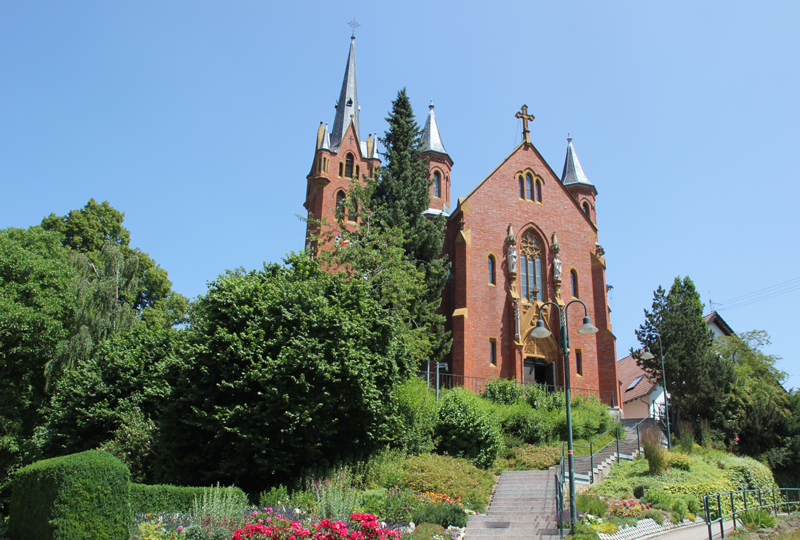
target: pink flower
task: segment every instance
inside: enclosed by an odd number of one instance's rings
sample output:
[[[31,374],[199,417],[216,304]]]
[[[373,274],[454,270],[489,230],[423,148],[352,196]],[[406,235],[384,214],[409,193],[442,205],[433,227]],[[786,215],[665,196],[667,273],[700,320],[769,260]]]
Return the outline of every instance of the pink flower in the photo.
[[[183,527],[182,526],[178,526],[177,529],[178,532],[182,532],[183,531]]]

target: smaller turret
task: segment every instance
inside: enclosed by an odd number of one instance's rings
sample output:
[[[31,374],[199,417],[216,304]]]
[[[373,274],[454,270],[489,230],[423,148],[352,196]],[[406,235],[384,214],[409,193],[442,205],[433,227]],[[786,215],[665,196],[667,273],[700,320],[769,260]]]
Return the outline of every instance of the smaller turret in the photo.
[[[597,193],[595,186],[589,181],[584,172],[579,161],[573,145],[571,136],[568,134],[568,145],[564,168],[561,179],[562,183],[578,203],[582,211],[588,216],[592,223],[596,223],[596,219],[595,200]]]
[[[421,149],[422,155],[428,162],[429,177],[432,181],[430,189],[430,209],[449,215],[450,211],[450,175],[453,164],[452,160],[445,149],[440,135],[434,111],[433,99],[431,101],[425,126],[422,132],[422,140]]]

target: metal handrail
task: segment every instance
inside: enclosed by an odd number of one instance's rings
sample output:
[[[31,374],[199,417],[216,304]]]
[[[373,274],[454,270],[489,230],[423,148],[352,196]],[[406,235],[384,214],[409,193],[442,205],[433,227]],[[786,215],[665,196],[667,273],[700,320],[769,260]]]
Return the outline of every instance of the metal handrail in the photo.
[[[757,489],[732,491],[703,496],[705,520],[708,528],[708,540],[713,540],[713,534],[712,525],[719,521],[721,538],[725,538],[724,523],[724,518],[732,517],[734,529],[737,529],[736,514],[759,508],[771,508],[777,517],[779,507],[794,505],[800,509],[800,488],[771,488],[767,489]],[[711,510],[709,501],[715,498],[717,502],[717,515],[716,519],[711,519]],[[726,503],[730,501],[731,511],[726,514],[722,514],[722,502],[724,496]],[[737,494],[741,495],[743,507],[737,510],[735,506]],[[757,506],[752,504],[748,507],[748,494],[753,494],[757,494],[757,502],[755,495],[752,498],[753,503],[758,502]],[[771,495],[772,502],[764,503],[763,493]],[[794,493],[797,500],[790,500],[789,493]]]

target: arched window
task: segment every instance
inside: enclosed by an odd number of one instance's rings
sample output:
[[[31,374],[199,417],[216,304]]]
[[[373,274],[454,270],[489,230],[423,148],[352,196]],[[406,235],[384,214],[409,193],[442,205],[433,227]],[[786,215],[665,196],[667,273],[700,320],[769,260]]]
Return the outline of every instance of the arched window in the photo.
[[[571,278],[571,291],[572,297],[577,298],[579,297],[578,276],[576,270],[572,269],[570,272]]]
[[[353,178],[354,166],[354,158],[352,154],[348,153],[346,157],[345,172],[345,177],[349,178]]]
[[[542,184],[541,180],[537,179],[535,184],[536,192],[536,202],[542,203]]]
[[[434,172],[433,187],[433,196],[439,198],[441,197],[441,174],[437,171]]]
[[[526,198],[530,200],[534,200],[533,191],[533,179],[531,175],[530,174],[526,174],[526,192],[527,196]]]
[[[345,207],[345,202],[346,196],[343,190],[339,190],[336,195],[336,213],[337,215],[344,211]]]
[[[542,268],[542,252],[540,243],[533,233],[529,232],[522,237],[521,246],[520,268],[521,272],[521,290],[523,299],[541,301],[543,297]]]
[[[491,254],[488,258],[488,284],[496,284],[495,274],[495,270],[496,264],[495,259]]]
[[[340,161],[339,164],[339,177],[342,177],[344,172],[344,163]]]
[[[348,220],[354,223],[357,219],[358,211],[358,205],[357,203],[353,203],[353,208],[349,210],[348,211]]]
[[[525,192],[524,181],[521,175],[519,178],[518,176],[519,194],[519,198],[521,199],[525,199]]]
[[[584,201],[582,205],[584,213],[588,216],[590,216],[590,207],[587,201]]]

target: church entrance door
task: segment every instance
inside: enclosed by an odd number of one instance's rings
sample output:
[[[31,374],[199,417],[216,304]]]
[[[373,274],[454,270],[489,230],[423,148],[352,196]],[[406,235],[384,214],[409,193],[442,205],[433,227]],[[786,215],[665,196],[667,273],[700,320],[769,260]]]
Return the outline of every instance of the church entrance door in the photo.
[[[555,386],[555,371],[553,363],[547,363],[544,359],[538,358],[526,358],[524,362],[524,382],[527,384],[539,384],[549,386]]]

